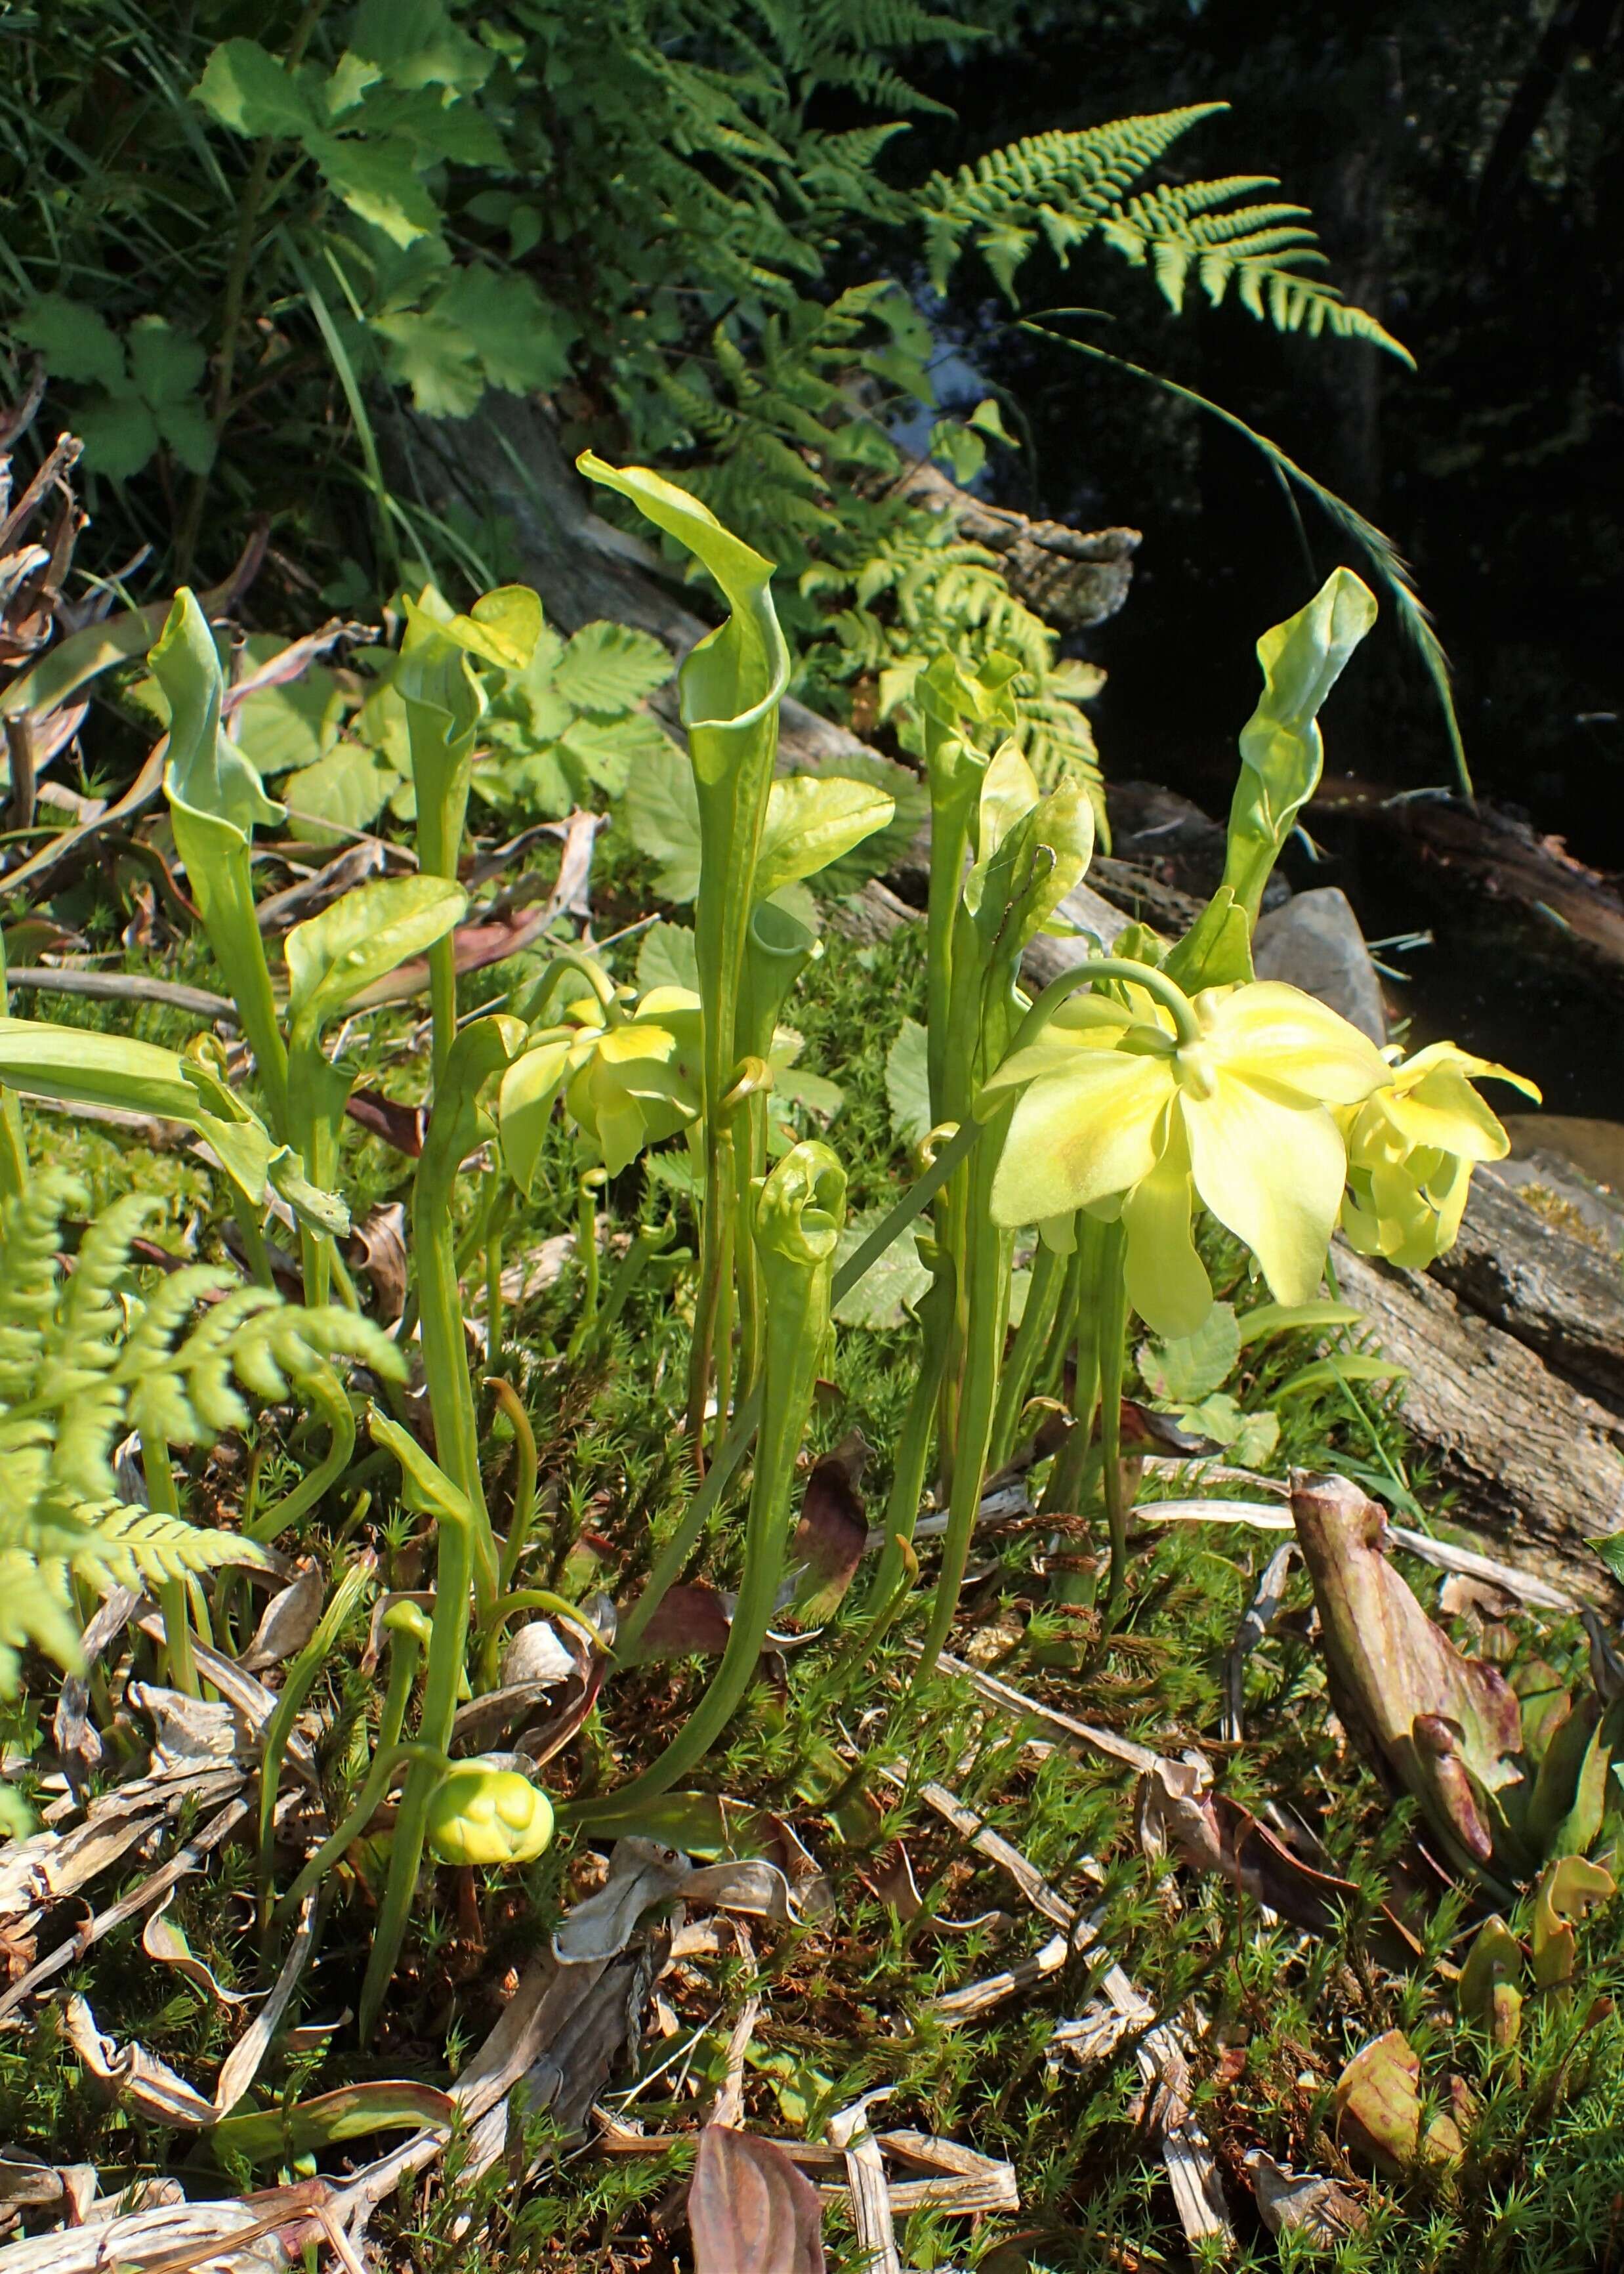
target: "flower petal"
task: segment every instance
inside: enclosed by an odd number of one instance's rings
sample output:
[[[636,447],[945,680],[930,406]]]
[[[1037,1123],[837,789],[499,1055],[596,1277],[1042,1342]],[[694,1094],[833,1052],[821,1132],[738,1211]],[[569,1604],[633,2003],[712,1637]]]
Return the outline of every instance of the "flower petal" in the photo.
[[[1342,1194],[1347,1163],[1342,1135],[1331,1116],[1320,1107],[1299,1105],[1223,1072],[1211,1096],[1198,1100],[1186,1091],[1181,1097],[1196,1187],[1206,1206],[1254,1254],[1277,1300],[1289,1304],[1307,1302],[1317,1294]]]
[[[1265,1079],[1308,1099],[1331,1103],[1352,1103],[1389,1083],[1393,1074],[1372,1043],[1347,1020],[1310,995],[1281,981],[1244,983],[1230,991],[1213,990],[1196,998],[1214,1064],[1249,1078]]]
[[[1387,1116],[1412,1148],[1431,1147],[1473,1161],[1499,1161],[1509,1153],[1509,1140],[1500,1122],[1462,1071],[1441,1065],[1410,1086],[1401,1077],[1383,1103]]]
[[[1209,1279],[1194,1246],[1192,1231],[1192,1195],[1189,1151],[1178,1110],[1175,1107],[1169,1142],[1154,1170],[1125,1197],[1121,1217],[1126,1231],[1125,1282],[1129,1301],[1154,1334],[1166,1340],[1196,1334],[1212,1308],[1213,1294]]]
[[[1032,1082],[1018,1101],[993,1182],[990,1209],[994,1222],[1003,1225],[1026,1224],[1072,1210],[1141,1181],[1155,1164],[1158,1126],[1174,1087],[1169,1059],[1084,1049],[1064,1069]]]

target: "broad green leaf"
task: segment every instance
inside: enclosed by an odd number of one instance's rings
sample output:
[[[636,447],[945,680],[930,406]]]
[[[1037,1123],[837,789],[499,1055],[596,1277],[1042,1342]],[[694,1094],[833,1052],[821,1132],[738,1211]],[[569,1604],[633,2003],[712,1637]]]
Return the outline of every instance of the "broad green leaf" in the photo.
[[[22,1091],[66,1102],[116,1107],[194,1125],[202,1108],[199,1090],[188,1078],[178,1053],[125,1036],[40,1020],[0,1017],[0,1080]]]
[[[680,749],[667,739],[664,751],[657,757],[650,752],[633,772],[621,802],[628,829],[638,851],[663,864],[654,885],[658,897],[678,906],[692,900],[699,889],[701,853],[699,805],[691,767]]]
[[[894,809],[891,821],[861,840],[819,872],[819,892],[834,898],[856,891],[871,877],[883,876],[905,862],[930,812],[929,791],[917,772],[876,753],[842,751],[829,762],[829,773],[866,784],[892,798]],[[808,768],[808,772],[822,772],[822,768]]]
[[[63,294],[46,293],[30,301],[11,326],[17,337],[42,354],[50,376],[74,381],[96,382],[116,395],[125,386],[125,356],[116,333],[97,311]]]
[[[370,828],[402,778],[384,754],[353,742],[338,742],[323,757],[287,775],[282,784],[290,836],[316,848],[335,846]]]
[[[331,1017],[361,990],[450,931],[467,912],[468,898],[462,887],[436,877],[413,876],[372,881],[346,893],[317,915],[292,928],[284,943],[289,982],[289,1019],[320,1024]]]
[[[568,375],[570,349],[580,335],[580,327],[558,305],[545,298],[530,277],[475,263],[459,268],[433,302],[433,317],[448,323],[469,343],[488,382],[515,393],[553,390]]]
[[[460,26],[442,0],[361,0],[350,29],[350,42],[356,54],[380,66],[391,83],[405,88],[440,87],[456,94],[472,93],[485,84],[495,64],[496,56]]]
[[[892,798],[868,784],[837,777],[800,775],[777,779],[771,786],[755,877],[755,898],[763,900],[787,885],[811,877],[867,837],[888,825],[895,811]]]
[[[836,1118],[844,1107],[845,1093],[836,1082],[797,1065],[782,1068],[775,1068],[772,1097],[801,1104],[827,1122]]]
[[[1019,448],[1018,439],[1011,434],[1004,425],[998,403],[993,398],[985,398],[968,415],[967,425],[1011,448]]]
[[[304,91],[276,58],[252,40],[235,37],[213,49],[193,95],[221,123],[237,133],[257,139],[263,137],[306,139],[317,124],[315,111]]]
[[[893,1131],[901,1142],[913,1148],[921,1145],[932,1126],[928,1072],[928,1038],[926,1028],[911,1018],[906,1018],[885,1060],[885,1083]]]
[[[835,1306],[832,1314],[838,1325],[877,1330],[901,1328],[932,1283],[932,1274],[919,1257],[915,1229],[909,1227]],[[876,1226],[884,1210],[876,1209],[852,1221],[842,1233],[834,1256],[837,1269],[851,1257]]]
[[[669,652],[661,640],[628,625],[602,621],[586,624],[571,637],[557,666],[553,680],[557,689],[579,709],[613,714],[631,711],[671,677],[674,666]]]
[[[1256,649],[1266,682],[1257,709],[1239,737],[1243,768],[1230,809],[1224,881],[1255,926],[1265,884],[1300,811],[1319,786],[1324,748],[1316,717],[1354,650],[1375,623],[1378,606],[1370,591],[1352,571],[1339,567],[1304,609],[1264,635]]]
[[[555,747],[558,755],[578,769],[578,773],[612,796],[622,794],[638,769],[648,760],[658,764],[664,749],[675,747],[656,721],[646,714],[635,713],[606,720],[584,716],[571,722]]]
[[[185,470],[199,474],[209,471],[217,452],[217,435],[201,400],[194,395],[162,399],[153,408],[153,416],[162,440]]]
[[[1214,1302],[1201,1327],[1192,1336],[1143,1347],[1139,1355],[1139,1370],[1154,1397],[1179,1406],[1192,1405],[1222,1387],[1237,1366],[1241,1347],[1240,1332],[1233,1306],[1224,1302]]]
[[[640,993],[662,986],[678,986],[697,992],[698,969],[694,934],[689,928],[662,921],[652,925],[642,938],[636,970],[636,983]]]
[[[947,466],[955,482],[962,486],[971,483],[985,468],[988,445],[981,435],[956,418],[941,418],[933,423],[929,438],[929,455]]]

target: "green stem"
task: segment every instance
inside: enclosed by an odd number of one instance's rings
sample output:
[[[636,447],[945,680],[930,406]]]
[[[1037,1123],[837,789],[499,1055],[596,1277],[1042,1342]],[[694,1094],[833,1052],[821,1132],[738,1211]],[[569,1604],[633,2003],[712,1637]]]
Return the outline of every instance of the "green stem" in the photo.
[[[1034,1043],[1056,1010],[1074,991],[1098,983],[1117,981],[1139,986],[1173,1016],[1177,1047],[1187,1047],[1202,1040],[1202,1028],[1192,1000],[1162,971],[1127,958],[1094,958],[1060,975],[1036,996],[1016,1033],[1011,1050],[1019,1050]]]
[[[1011,1103],[989,1124],[989,1141],[971,1171],[964,1368],[959,1400],[952,1477],[940,1570],[913,1686],[915,1690],[929,1678],[951,1626],[966,1565],[981,1494],[1006,1333],[1013,1234],[992,1224],[989,1206],[991,1179],[1014,1107]]]
[[[500,1555],[498,1577],[499,1596],[508,1593],[534,1523],[538,1497],[538,1457],[533,1430],[524,1406],[511,1385],[500,1378],[489,1378],[486,1384],[514,1430],[516,1448],[516,1468],[512,1515],[508,1537]]]
[[[426,1773],[433,1788],[453,1766],[446,1754],[434,1747],[417,1742],[402,1742],[376,1751],[354,1807],[299,1873],[276,1909],[279,1923],[293,1916],[303,1900],[330,1874],[347,1850],[362,1834],[386,1796],[394,1774],[403,1765],[410,1764],[414,1772]],[[364,2041],[371,2035],[364,1990],[361,2032]]]
[[[315,1507],[344,1472],[353,1454],[356,1438],[355,1417],[342,1380],[330,1365],[322,1361],[297,1384],[300,1390],[320,1411],[331,1430],[328,1449],[321,1463],[282,1499],[244,1525],[245,1536],[261,1542],[271,1541]]]
[[[192,1650],[192,1628],[186,1580],[184,1575],[164,1579],[158,1584],[158,1600],[164,1625],[169,1677],[174,1688],[192,1698],[202,1696]],[[169,1449],[164,1439],[142,1434],[141,1454],[148,1506],[155,1512],[178,1517],[180,1513]]]
[[[569,1341],[567,1356],[575,1359],[597,1320],[600,1284],[600,1256],[598,1219],[598,1197],[606,1180],[601,1169],[586,1171],[578,1181],[576,1254],[583,1272],[579,1319]]]
[[[940,1389],[948,1356],[954,1297],[952,1264],[944,1256],[939,1261],[933,1284],[920,1305],[921,1359],[898,1442],[883,1526],[886,1540],[866,1600],[870,1607],[884,1605],[897,1588],[906,1563],[917,1567],[911,1546],[925,1488]]]
[[[480,1692],[489,1691],[497,1686],[501,1640],[508,1621],[523,1610],[540,1610],[562,1618],[586,1631],[607,1655],[610,1645],[575,1604],[550,1590],[531,1588],[515,1591],[498,1598],[481,1646],[479,1670]]]
[[[425,1841],[428,1811],[451,1738],[465,1668],[473,1563],[471,1525],[445,1510],[440,1516],[434,1610],[429,1641],[418,1745],[410,1755],[413,1764],[397,1813],[387,1879],[359,2002],[358,2024],[363,2044],[370,2040],[395,1968],[417,1886]],[[371,1793],[382,1754],[381,1746],[362,1797]],[[363,1825],[382,1793],[380,1787],[361,1819]]]
[[[1106,1246],[1098,1325],[1102,1484],[1109,1534],[1109,1585],[1106,1619],[1107,1630],[1115,1625],[1126,1597],[1126,1515],[1121,1462],[1121,1418],[1127,1303],[1123,1263],[1124,1236],[1120,1225],[1109,1227],[1113,1236]]]
[[[1007,1465],[1015,1449],[1032,1380],[1047,1344],[1061,1300],[1069,1261],[1040,1240],[1034,1261],[1023,1316],[1004,1365],[997,1406],[989,1452],[989,1471],[995,1475]]]
[[[274,1828],[282,1763],[297,1719],[307,1696],[361,1601],[374,1567],[370,1555],[352,1564],[338,1585],[312,1638],[292,1663],[265,1730],[259,1772],[259,1844],[262,1909],[272,1882]]]
[[[760,1383],[739,1404],[733,1424],[672,1536],[658,1555],[645,1587],[621,1625],[617,1648],[628,1654],[643,1634],[670,1586],[676,1581],[754,1438],[761,1411]],[[831,1306],[837,1306],[917,1216],[926,1209],[981,1135],[982,1124],[966,1122],[832,1277]]]

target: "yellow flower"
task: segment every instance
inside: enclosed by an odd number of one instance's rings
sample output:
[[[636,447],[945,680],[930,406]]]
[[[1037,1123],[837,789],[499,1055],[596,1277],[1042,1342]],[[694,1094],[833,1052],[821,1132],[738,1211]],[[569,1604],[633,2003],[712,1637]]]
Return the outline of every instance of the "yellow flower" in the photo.
[[[613,1177],[647,1147],[675,1133],[697,1118],[701,1107],[702,1008],[699,996],[686,988],[663,987],[649,990],[627,1017],[609,1024],[596,995],[584,993],[565,1007],[562,1016],[580,1025],[576,1035],[554,1035],[518,1057],[504,1076],[498,1111],[504,1155],[515,1180],[527,1193],[531,1188],[545,1127],[561,1090],[569,1117]]]
[[[501,1865],[532,1861],[549,1847],[554,1827],[553,1811],[546,1796],[523,1775],[477,1757],[454,1765],[431,1799],[427,1820],[427,1844],[438,1861],[448,1864]]]
[[[1032,1045],[1016,1050],[988,1086],[990,1092],[1021,1088],[991,1190],[993,1219],[1004,1226],[1036,1223],[1085,1209],[1120,1216],[1126,1233],[1125,1280],[1130,1301],[1155,1333],[1173,1338],[1196,1331],[1213,1300],[1209,1281],[1194,1246],[1191,1221],[1196,1199],[1248,1246],[1278,1299],[1297,1304],[1316,1293],[1342,1197],[1346,1165],[1342,1133],[1327,1107],[1359,1103],[1390,1078],[1376,1048],[1340,1015],[1283,983],[1254,982],[1198,992],[1180,1028],[1169,1009],[1135,983],[1125,1005],[1098,994],[1071,998]]]
[[[1393,1068],[1386,1086],[1343,1118],[1349,1152],[1348,1189],[1342,1208],[1342,1229],[1356,1250],[1421,1269],[1455,1244],[1476,1163],[1506,1158],[1510,1142],[1500,1121],[1470,1084],[1487,1077],[1507,1081],[1538,1103],[1541,1094],[1534,1083],[1446,1042],[1434,1043]]]

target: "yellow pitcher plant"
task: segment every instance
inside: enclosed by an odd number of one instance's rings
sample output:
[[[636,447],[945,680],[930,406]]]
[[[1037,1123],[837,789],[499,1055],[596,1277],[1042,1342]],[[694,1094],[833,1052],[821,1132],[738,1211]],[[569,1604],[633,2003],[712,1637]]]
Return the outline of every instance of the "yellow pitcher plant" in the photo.
[[[1507,1082],[1538,1104],[1541,1095],[1534,1083],[1498,1064],[1473,1056],[1449,1042],[1439,1042],[1394,1065],[1384,1087],[1343,1116],[1349,1158],[1348,1188],[1341,1209],[1342,1231],[1357,1251],[1421,1269],[1452,1246],[1459,1232],[1475,1165],[1505,1158],[1511,1148],[1505,1128],[1472,1085],[1486,1078]]]

